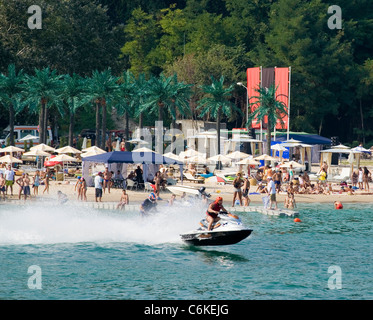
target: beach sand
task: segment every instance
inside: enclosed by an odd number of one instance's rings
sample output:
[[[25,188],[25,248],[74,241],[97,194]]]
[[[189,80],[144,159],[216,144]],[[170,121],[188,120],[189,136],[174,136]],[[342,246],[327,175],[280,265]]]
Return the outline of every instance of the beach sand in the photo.
[[[342,194],[321,195],[311,194],[295,194],[295,199],[297,203],[328,203],[333,204],[335,200],[344,203],[366,203],[373,202],[373,194],[362,191],[358,191],[353,195],[348,195],[346,192]],[[39,186],[39,195],[30,197],[27,201],[34,201],[40,199],[57,199],[57,192],[59,190],[67,195],[70,200],[77,201],[77,191],[74,190],[76,180],[71,179],[63,182],[59,181],[50,181],[49,194],[43,194],[44,186]],[[184,181],[183,185],[188,186],[193,186],[197,188],[204,186],[206,187],[206,192],[212,194],[210,199],[214,199],[219,195],[223,197],[225,206],[231,206],[234,189],[232,185],[205,185]],[[129,197],[130,204],[139,204],[148,197],[149,192],[127,190]],[[121,189],[111,189],[109,194],[107,189],[102,198],[102,202],[119,202],[121,195]],[[262,204],[263,193],[258,195],[248,195],[251,201],[251,205],[258,205]],[[87,202],[95,202],[95,188],[89,187],[87,191]],[[18,200],[19,187],[14,185],[13,196],[8,195],[6,200]],[[162,202],[169,201],[171,194],[169,191],[163,191],[160,195]],[[283,207],[284,200],[286,195],[281,193],[277,195],[277,200],[279,207]],[[252,187],[249,192],[254,192],[257,187]],[[31,187],[31,192],[33,195],[33,190]],[[23,203],[23,194],[21,200]],[[180,198],[178,195],[176,199]],[[372,187],[370,190],[373,191]]]

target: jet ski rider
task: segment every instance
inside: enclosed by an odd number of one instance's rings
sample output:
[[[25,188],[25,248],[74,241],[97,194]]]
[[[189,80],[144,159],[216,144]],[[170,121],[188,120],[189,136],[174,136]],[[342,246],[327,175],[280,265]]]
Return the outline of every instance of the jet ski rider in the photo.
[[[212,230],[212,224],[215,222],[217,222],[221,219],[217,216],[220,212],[221,211],[227,212],[227,210],[223,207],[222,202],[223,204],[223,198],[219,196],[218,196],[215,201],[210,204],[206,212],[207,217],[206,218],[207,222],[208,220],[208,230]]]
[[[148,214],[150,210],[155,210],[157,205],[156,200],[156,196],[153,192],[151,193],[150,193],[148,197],[140,206],[140,211],[143,216]]]

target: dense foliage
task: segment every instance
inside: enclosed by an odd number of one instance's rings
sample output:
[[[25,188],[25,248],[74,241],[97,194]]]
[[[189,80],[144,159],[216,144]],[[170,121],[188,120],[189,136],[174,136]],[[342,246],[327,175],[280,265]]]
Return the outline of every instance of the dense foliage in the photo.
[[[185,108],[176,109],[177,117],[195,118],[200,117],[199,101],[207,96],[202,87],[211,85],[211,77],[219,79],[223,76],[226,87],[233,85],[230,99],[242,112],[223,113],[221,121],[228,122],[228,127],[240,127],[245,125],[246,94],[244,88],[234,85],[238,82],[246,82],[245,70],[249,67],[292,67],[291,106],[290,126],[292,131],[304,131],[318,133],[327,137],[338,136],[343,143],[363,142],[369,146],[373,143],[373,112],[372,106],[373,68],[372,47],[373,7],[369,0],[339,0],[338,4],[342,10],[342,29],[329,29],[328,24],[330,2],[319,0],[162,0],[156,1],[128,0],[10,0],[0,2],[0,73],[7,75],[9,66],[14,63],[17,76],[20,70],[29,77],[27,81],[38,78],[34,70],[54,70],[63,77],[93,77],[93,72],[103,72],[110,69],[113,78],[123,79],[123,74],[130,71],[138,89],[152,78],[154,97],[157,81],[169,79],[177,73],[177,81],[184,86],[188,86],[188,106],[192,112],[185,112]],[[136,90],[124,97],[132,97],[136,103],[129,101],[123,112],[141,125],[153,125],[157,104],[146,104],[143,94]],[[95,127],[95,103],[74,104],[65,89],[65,97],[67,114],[73,113],[76,119],[74,128],[77,132],[85,126]],[[70,117],[65,117],[57,103],[49,108],[48,121],[68,130]],[[32,113],[36,107],[32,104],[24,106],[15,116],[15,123],[38,122],[40,114]],[[28,7],[35,4],[42,8],[42,29],[29,29],[27,23],[29,16]],[[9,101],[4,98],[0,107],[0,129],[7,126],[14,111],[9,109]],[[167,106],[163,119],[168,125],[174,118],[175,110]],[[204,113],[203,118],[214,119],[210,113]],[[35,95],[29,98],[34,102],[39,100]],[[144,112],[148,105],[150,112]],[[124,110],[123,102],[119,110]]]

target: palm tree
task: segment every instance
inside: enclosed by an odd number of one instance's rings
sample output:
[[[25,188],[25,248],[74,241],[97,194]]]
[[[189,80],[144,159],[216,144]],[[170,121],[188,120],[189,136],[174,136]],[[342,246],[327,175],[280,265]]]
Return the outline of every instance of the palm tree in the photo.
[[[9,108],[9,119],[10,135],[10,139],[9,144],[14,146],[14,124],[15,114],[22,110],[23,104],[21,104],[21,90],[22,92],[21,84],[23,80],[23,70],[20,70],[17,75],[16,70],[14,63],[8,66],[8,71],[7,75],[0,74],[0,100],[3,104]]]
[[[148,80],[147,82],[146,77],[144,73],[141,73],[136,80],[135,85],[133,100],[134,101],[135,111],[134,115],[139,118],[139,124],[138,124],[140,131],[143,127],[143,116],[142,107],[145,103],[147,96]]]
[[[200,86],[206,95],[205,97],[200,100],[197,109],[202,109],[200,116],[201,118],[208,113],[216,120],[217,140],[217,151],[220,155],[220,124],[222,115],[229,117],[232,115],[232,109],[241,114],[243,114],[241,110],[228,99],[232,96],[232,92],[234,89],[234,85],[230,85],[229,87],[224,87],[224,76],[221,76],[220,80],[216,80],[213,76],[211,77],[212,83],[211,85],[204,85]]]
[[[39,143],[46,143],[47,137],[47,130],[48,108],[54,104],[59,103],[61,84],[61,75],[57,75],[57,70],[50,70],[48,67],[41,70],[35,69],[35,76],[25,75],[25,79],[22,85],[23,90],[22,93],[25,98],[24,103],[30,106],[30,109],[36,111],[39,107]]]
[[[189,89],[191,86],[182,82],[178,82],[176,74],[167,78],[163,73],[158,77],[153,77],[149,80],[147,93],[148,95],[147,101],[141,108],[142,111],[147,110],[152,113],[158,112],[158,120],[163,122],[164,109],[167,109],[170,113],[173,119],[176,120],[176,108],[182,116],[190,113],[189,100],[191,93]]]
[[[83,78],[78,75],[74,73],[72,76],[68,75],[64,75],[61,91],[61,99],[63,99],[66,104],[69,115],[70,122],[69,127],[69,139],[68,143],[71,147],[73,144],[74,120],[74,116],[77,109],[88,102],[84,90],[85,86],[85,82]]]
[[[255,89],[259,96],[248,97],[256,102],[250,103],[250,106],[257,106],[257,108],[249,115],[248,120],[248,125],[252,120],[257,119],[258,122],[263,121],[266,116],[268,120],[267,127],[267,142],[266,153],[270,156],[271,148],[271,133],[274,128],[277,121],[279,119],[281,124],[283,124],[282,117],[287,114],[287,108],[285,104],[281,101],[277,100],[278,96],[276,94],[277,88],[279,88],[272,85],[268,88],[264,88],[260,87]]]
[[[120,81],[120,88],[119,93],[120,91],[119,101],[115,104],[119,114],[126,114],[126,141],[130,140],[129,139],[129,118],[132,114],[134,109],[134,97],[136,94],[136,80],[134,76],[130,71],[127,71],[122,74]],[[126,146],[127,151],[128,146]]]
[[[149,80],[147,90],[148,97],[147,98],[147,102],[140,107],[142,112],[148,109],[150,113],[156,113],[158,110],[158,120],[163,122],[164,110],[166,109],[170,114],[172,118],[172,128],[175,129],[176,117],[176,110],[183,116],[190,114],[189,100],[192,93],[190,87],[192,86],[182,82],[178,82],[177,75],[175,74],[167,78],[163,73],[158,77],[154,77]],[[158,146],[160,146],[163,133],[159,132],[157,136],[157,140]],[[173,140],[176,137],[172,137]],[[159,153],[162,150],[158,150]]]
[[[118,99],[120,95],[120,87],[118,83],[120,78],[112,75],[111,72],[111,67],[101,72],[96,70],[92,72],[92,77],[88,78],[87,85],[87,96],[90,100],[95,101],[96,105],[96,146],[99,146],[99,108],[101,105],[102,113],[102,125],[101,129],[102,131],[101,148],[105,149],[106,136],[107,106],[112,107]]]

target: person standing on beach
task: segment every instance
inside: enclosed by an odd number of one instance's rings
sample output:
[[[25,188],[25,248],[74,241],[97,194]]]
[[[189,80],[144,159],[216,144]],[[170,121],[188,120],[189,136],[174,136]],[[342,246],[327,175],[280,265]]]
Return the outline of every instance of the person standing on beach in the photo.
[[[8,165],[8,169],[6,170],[4,174],[5,174],[5,179],[6,193],[7,195],[8,187],[10,187],[11,193],[12,196],[13,194],[13,189],[14,179],[15,173],[12,168],[11,165]]]
[[[276,194],[276,187],[274,182],[271,177],[267,177],[267,193],[269,194],[270,198],[270,204],[269,209],[272,209],[272,205],[275,204],[275,208],[273,209],[277,210],[278,209],[277,205]]]
[[[241,207],[242,205],[242,191],[241,189],[243,182],[241,178],[241,173],[239,172],[233,182],[234,191],[232,203],[232,207],[234,207],[235,201],[237,197],[238,197]]]
[[[107,168],[106,166],[105,171],[103,175],[104,182],[103,183],[103,189],[104,193],[105,191],[106,186],[108,189],[108,193],[110,193],[111,182],[112,174],[108,169],[108,166]]]
[[[250,184],[249,177],[247,174],[244,178],[243,191],[242,195],[244,199],[244,206],[249,206],[250,202],[249,195]]]
[[[364,190],[367,192],[369,192],[369,181],[371,178],[371,172],[366,168],[368,167],[364,167],[363,170],[363,176]]]
[[[34,192],[34,196],[38,195],[38,188],[40,184],[40,171],[38,170],[36,170],[36,172],[33,178],[33,184]]]
[[[51,177],[50,169],[48,167],[45,173],[44,171],[44,174],[42,178],[45,186],[43,191],[43,195],[44,194],[46,190],[49,195],[49,180]]]
[[[27,196],[29,196],[31,197],[30,186],[30,179],[28,173],[25,173],[23,177],[23,187],[24,199],[26,202]]]
[[[18,197],[19,195],[19,200],[21,199],[21,195],[24,187],[24,183],[23,178],[25,174],[23,173],[21,177],[16,180],[16,182],[19,186],[20,187]]]
[[[86,181],[84,177],[81,177],[81,200],[83,201],[87,201],[87,195],[86,197],[87,191],[87,185]]]
[[[95,190],[95,200],[97,203],[99,199],[99,202],[103,202],[100,200],[102,199],[103,183],[102,172],[99,172],[97,176],[96,176],[94,180]]]

